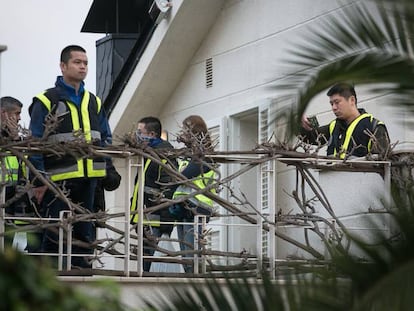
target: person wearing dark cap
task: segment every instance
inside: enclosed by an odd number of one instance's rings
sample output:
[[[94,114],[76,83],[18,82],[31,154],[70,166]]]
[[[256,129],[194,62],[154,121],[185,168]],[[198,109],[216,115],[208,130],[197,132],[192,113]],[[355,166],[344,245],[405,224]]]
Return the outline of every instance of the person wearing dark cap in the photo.
[[[363,157],[369,154],[377,154],[383,159],[389,151],[389,137],[387,129],[384,123],[374,117],[363,109],[357,107],[357,96],[354,87],[350,83],[341,82],[331,87],[327,93],[332,110],[337,118],[324,126],[319,126],[311,121],[307,116],[303,115],[301,120],[302,126],[301,134],[305,137],[304,141],[313,144],[323,144],[327,143],[327,155],[337,157],[343,159],[350,157]]]

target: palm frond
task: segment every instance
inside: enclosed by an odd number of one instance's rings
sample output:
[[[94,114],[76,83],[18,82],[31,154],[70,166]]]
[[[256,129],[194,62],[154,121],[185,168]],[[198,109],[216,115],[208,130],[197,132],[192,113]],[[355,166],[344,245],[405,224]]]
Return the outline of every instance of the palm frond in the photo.
[[[300,39],[295,42],[288,50],[291,58],[287,60],[292,66],[299,65],[300,71],[305,66],[312,68],[318,67],[324,64],[341,58],[347,55],[358,54],[374,49],[386,53],[404,55],[409,55],[413,49],[410,40],[412,34],[409,22],[410,16],[414,16],[414,10],[406,8],[404,10],[404,14],[401,13],[402,9],[397,4],[402,1],[390,2],[390,5],[375,4],[376,1],[360,1],[325,19],[316,26],[312,28]]]
[[[360,1],[348,6],[344,7],[342,11],[325,19],[307,33],[303,39],[297,41],[289,49],[290,58],[286,62],[291,73],[284,81],[272,87],[282,90],[288,90],[291,95],[287,107],[291,114],[291,133],[297,133],[300,116],[304,113],[312,99],[318,94],[339,81],[348,81],[358,85],[372,85],[372,91],[387,95],[388,102],[395,106],[414,111],[412,99],[414,92],[414,72],[413,43],[411,39],[414,35],[414,5],[408,1]],[[376,88],[375,85],[381,84],[381,88]],[[296,104],[291,105],[292,99]]]

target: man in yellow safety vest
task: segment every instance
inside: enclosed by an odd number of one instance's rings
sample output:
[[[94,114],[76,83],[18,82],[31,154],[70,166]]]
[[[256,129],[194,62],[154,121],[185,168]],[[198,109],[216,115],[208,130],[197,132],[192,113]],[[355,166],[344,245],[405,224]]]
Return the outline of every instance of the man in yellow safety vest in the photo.
[[[5,186],[5,208],[6,216],[26,216],[33,211],[27,191],[25,186],[28,181],[22,160],[13,155],[8,155],[1,158],[1,175],[0,179]],[[19,123],[23,104],[16,98],[9,96],[0,98],[1,130],[1,139],[4,139],[8,143],[20,141],[22,138]],[[18,219],[13,221],[9,221],[7,228],[13,225],[26,224]],[[10,245],[13,240],[13,236],[6,235],[6,245]]]
[[[165,168],[149,158],[144,158],[144,208],[153,207],[160,203],[162,199],[171,199],[172,195],[171,186],[172,178]],[[145,149],[146,147],[157,149],[160,162],[176,170],[178,165],[174,157],[162,156],[162,151],[174,148],[169,142],[161,138],[162,129],[160,120],[155,117],[144,117],[138,122],[137,137],[138,144],[144,145]],[[168,206],[152,213],[145,213],[143,221],[144,225],[144,255],[151,256],[154,254],[154,246],[158,244],[157,239],[164,233],[170,235],[173,229],[173,224],[160,224],[163,222],[170,222],[174,220],[169,213]],[[138,220],[138,209],[139,211],[138,201],[139,179],[137,174],[135,181],[133,196],[131,200],[131,224],[137,224]],[[149,272],[151,265],[151,260],[144,259],[143,270]]]
[[[103,147],[112,142],[112,137],[106,114],[99,97],[86,90],[84,80],[88,71],[88,60],[85,49],[77,45],[69,45],[62,50],[60,58],[60,67],[62,75],[57,77],[55,87],[48,89],[34,97],[32,104],[28,109],[31,117],[30,128],[33,137],[46,139],[49,144],[63,144],[77,141],[81,138],[88,144]],[[83,213],[88,214],[94,212],[94,202],[95,190],[98,179],[106,176],[106,161],[105,157],[78,156],[67,153],[63,155],[50,154],[46,155],[39,154],[33,155],[29,158],[37,170],[61,188],[66,190],[71,201],[84,208]],[[90,221],[78,221],[73,224],[73,236],[72,251],[73,256],[71,262],[74,267],[85,268],[92,268],[88,254],[92,254],[95,237],[94,223]],[[37,203],[43,206],[45,213],[43,217],[60,218],[60,212],[70,208],[65,200],[56,198],[54,193],[35,176],[31,176],[35,187],[33,193]],[[58,249],[58,238],[55,227],[44,231],[42,252],[57,253]],[[56,128],[45,128],[50,115],[57,117]]]
[[[327,155],[337,157],[341,159],[348,157],[362,157],[372,153],[377,154],[382,158],[386,157],[389,150],[389,136],[385,124],[368,113],[363,109],[357,107],[357,96],[354,87],[348,83],[339,83],[330,88],[327,94],[329,97],[332,110],[337,118],[324,126],[320,126],[306,116],[302,116],[302,130],[301,134],[305,137],[305,141],[311,143],[318,143],[322,144],[327,143]]]

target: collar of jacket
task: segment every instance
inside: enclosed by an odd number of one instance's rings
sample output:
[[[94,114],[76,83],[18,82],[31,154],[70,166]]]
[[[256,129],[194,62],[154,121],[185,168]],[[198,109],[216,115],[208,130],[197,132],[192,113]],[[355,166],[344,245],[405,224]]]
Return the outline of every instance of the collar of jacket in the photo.
[[[58,76],[55,85],[64,91],[64,97],[68,99],[72,102],[76,104],[78,106],[80,106],[85,89],[84,88],[84,83],[83,81],[81,82],[78,94],[76,94],[75,88],[70,85],[66,84],[63,79],[63,76]]]
[[[148,146],[152,147],[152,148],[156,147],[160,144],[162,143],[162,139],[160,138],[154,138],[150,139]]]
[[[340,127],[340,129],[345,129],[347,128],[349,124],[347,124],[345,120],[339,119],[337,117],[336,121],[337,123]],[[367,112],[366,111],[364,108],[358,108],[358,110],[360,114],[361,115]]]

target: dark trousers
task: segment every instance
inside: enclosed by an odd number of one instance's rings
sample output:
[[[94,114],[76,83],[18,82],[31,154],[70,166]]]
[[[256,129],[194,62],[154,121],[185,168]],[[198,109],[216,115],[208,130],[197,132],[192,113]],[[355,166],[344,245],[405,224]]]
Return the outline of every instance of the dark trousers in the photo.
[[[85,177],[81,179],[76,179],[68,180],[58,183],[60,187],[69,193],[68,196],[73,203],[79,204],[88,211],[93,212],[94,200],[94,194],[97,181],[95,178],[86,179]],[[55,195],[49,189],[46,193],[42,203],[44,212],[45,213],[44,217],[59,218],[60,216],[60,211],[69,210],[68,205],[63,201],[55,197]],[[92,243],[95,239],[95,226],[93,222],[77,222],[73,224],[72,239]],[[58,233],[46,229],[43,231],[42,246],[41,251],[51,253],[58,253]],[[71,264],[74,266],[84,268],[90,268],[91,265],[84,256],[73,256]],[[93,254],[93,249],[72,245],[72,254]],[[55,227],[56,231],[59,228]]]

